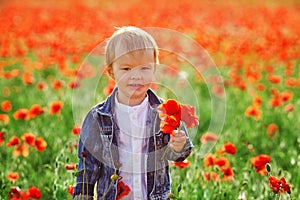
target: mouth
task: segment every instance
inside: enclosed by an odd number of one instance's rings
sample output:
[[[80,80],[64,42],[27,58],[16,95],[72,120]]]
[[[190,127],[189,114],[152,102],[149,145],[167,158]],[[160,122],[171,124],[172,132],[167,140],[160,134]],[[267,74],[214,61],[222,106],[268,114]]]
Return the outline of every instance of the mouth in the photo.
[[[143,84],[128,84],[128,87],[135,88],[140,88],[144,86]]]

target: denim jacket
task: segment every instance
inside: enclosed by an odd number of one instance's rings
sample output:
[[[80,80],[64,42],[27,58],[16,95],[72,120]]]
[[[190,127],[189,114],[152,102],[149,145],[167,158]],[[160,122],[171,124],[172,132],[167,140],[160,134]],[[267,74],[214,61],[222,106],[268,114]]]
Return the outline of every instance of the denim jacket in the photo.
[[[97,199],[101,199],[105,194],[105,199],[112,200],[116,199],[117,191],[117,184],[118,180],[114,181],[110,179],[114,173],[118,174],[120,165],[118,162],[118,145],[117,136],[119,132],[118,126],[115,122],[114,113],[114,103],[117,87],[110,96],[103,102],[93,107],[86,116],[81,129],[81,133],[78,146],[78,152],[79,162],[75,188],[74,191],[73,199],[86,199],[93,199],[95,185],[97,182]],[[148,199],[154,200],[167,199],[170,191],[169,160],[178,162],[183,160],[190,155],[192,144],[188,137],[185,146],[181,152],[176,152],[167,147],[170,137],[168,134],[163,134],[160,130],[160,119],[157,110],[157,106],[163,102],[157,97],[151,89],[147,91],[149,99],[149,107],[146,122],[147,130],[146,128],[148,150],[147,157],[147,191]],[[186,132],[185,128],[182,129]]]

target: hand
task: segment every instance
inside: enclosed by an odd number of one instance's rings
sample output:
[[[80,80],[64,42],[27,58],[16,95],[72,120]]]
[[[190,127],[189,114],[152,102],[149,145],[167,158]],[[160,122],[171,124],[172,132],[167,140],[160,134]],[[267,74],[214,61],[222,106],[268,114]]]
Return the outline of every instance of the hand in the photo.
[[[173,136],[172,134],[169,142],[169,146],[172,147],[170,148],[176,152],[178,152],[182,151],[183,148],[186,143],[187,138],[185,132],[181,130],[180,131],[178,130],[174,130],[173,132]]]

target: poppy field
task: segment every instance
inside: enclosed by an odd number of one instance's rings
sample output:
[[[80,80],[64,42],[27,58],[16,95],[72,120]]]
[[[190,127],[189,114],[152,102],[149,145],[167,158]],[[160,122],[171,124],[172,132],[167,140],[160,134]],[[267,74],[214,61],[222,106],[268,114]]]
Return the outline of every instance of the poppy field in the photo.
[[[184,162],[170,163],[172,199],[236,199],[243,200],[300,199],[300,25],[300,3],[294,0],[280,1],[205,1],[163,1],[155,0],[142,2],[137,0],[121,1],[81,1],[77,0],[55,1],[0,1],[0,156],[0,199],[20,200],[27,199],[71,199],[76,177],[77,147],[82,119],[90,107],[105,99],[114,88],[114,83],[103,70],[103,58],[91,55],[97,45],[101,44],[119,27],[130,25],[140,27],[156,27],[175,31],[187,37],[201,46],[213,62],[219,77],[209,81],[218,81],[217,87],[210,87],[204,75],[182,57],[177,52],[191,52],[184,44],[178,45],[175,40],[169,44],[176,52],[161,51],[160,62],[166,67],[156,72],[163,74],[164,80],[169,80],[160,85],[153,85],[153,90],[163,98],[176,98],[175,92],[184,93],[183,99],[194,99],[188,94],[193,93],[196,97],[196,113],[199,117],[199,125],[193,128],[191,137],[194,147],[190,156]],[[220,117],[217,131],[212,131],[213,101],[214,97],[225,103],[215,110],[224,110],[224,115],[216,113]],[[175,85],[176,92],[172,91],[171,84]]]

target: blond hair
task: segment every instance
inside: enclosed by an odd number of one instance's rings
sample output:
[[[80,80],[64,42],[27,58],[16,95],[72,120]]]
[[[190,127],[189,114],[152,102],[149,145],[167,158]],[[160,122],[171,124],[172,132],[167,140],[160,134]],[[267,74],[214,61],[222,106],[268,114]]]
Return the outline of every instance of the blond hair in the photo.
[[[131,26],[124,26],[126,27],[117,28],[117,29],[114,33],[108,40],[105,49],[106,62],[106,66],[111,67],[114,61],[120,57],[121,56],[133,51],[140,50],[151,50],[153,49],[155,63],[159,64],[158,55],[158,47],[155,40],[154,39],[150,34],[143,30],[139,28]]]

